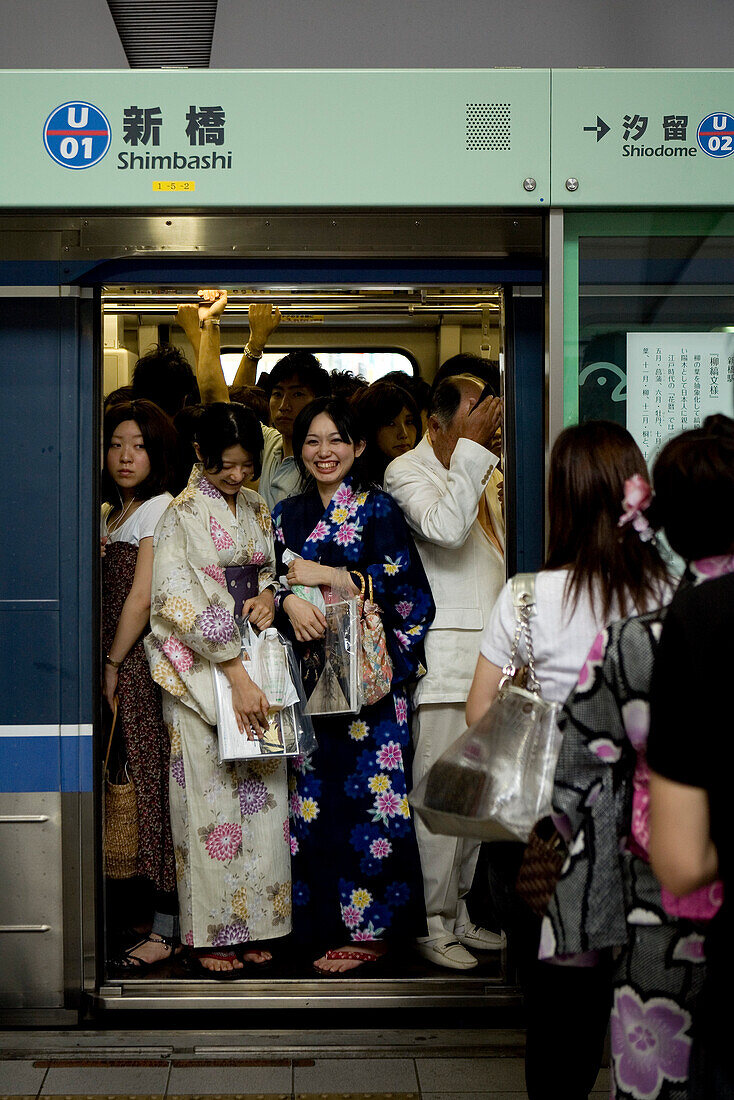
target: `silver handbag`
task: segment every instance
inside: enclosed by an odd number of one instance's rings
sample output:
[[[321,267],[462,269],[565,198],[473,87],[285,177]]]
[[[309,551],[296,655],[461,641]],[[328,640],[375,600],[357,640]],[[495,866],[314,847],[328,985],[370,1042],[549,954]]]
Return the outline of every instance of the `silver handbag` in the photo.
[[[556,723],[557,704],[543,700],[536,676],[530,621],[534,608],[535,574],[520,574],[512,580],[516,627],[509,663],[504,668],[497,696],[486,713],[463,734],[436,762],[410,796],[411,804],[433,832],[486,839],[518,838],[526,842],[534,824],[550,812],[554,774],[562,737]],[[528,657],[526,686],[522,688],[512,684],[523,636]]]

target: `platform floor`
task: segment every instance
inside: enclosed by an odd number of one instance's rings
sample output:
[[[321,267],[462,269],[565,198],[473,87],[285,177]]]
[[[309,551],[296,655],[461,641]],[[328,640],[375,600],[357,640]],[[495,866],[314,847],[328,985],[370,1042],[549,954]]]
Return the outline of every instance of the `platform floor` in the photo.
[[[317,1032],[266,1033],[140,1032],[80,1032],[7,1031],[0,1033],[0,1098],[105,1097],[167,1098],[206,1098],[250,1100],[449,1100],[519,1100],[525,1097],[521,1031],[466,1031],[456,1031],[321,1034]],[[609,1095],[609,1070],[601,1070],[594,1096]]]

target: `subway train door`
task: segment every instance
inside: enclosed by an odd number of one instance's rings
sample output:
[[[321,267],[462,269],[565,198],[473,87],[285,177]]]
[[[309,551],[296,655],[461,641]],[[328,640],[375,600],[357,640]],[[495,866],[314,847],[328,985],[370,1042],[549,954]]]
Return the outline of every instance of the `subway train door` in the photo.
[[[253,300],[271,301],[281,309],[283,320],[271,339],[261,369],[268,370],[284,353],[297,349],[312,351],[327,369],[350,370],[372,382],[382,369],[401,368],[430,381],[440,363],[459,352],[469,352],[502,365],[507,413],[504,438],[509,569],[514,572],[533,560],[541,532],[533,502],[532,464],[540,455],[541,472],[535,470],[536,481],[542,480],[542,385],[541,297],[495,285],[461,286],[414,281],[401,285],[394,268],[376,285],[362,277],[359,286],[319,282],[284,283],[283,276],[268,285],[261,272],[256,285],[222,279],[230,297],[220,327],[225,377],[230,382],[248,337],[247,306]],[[411,954],[382,969],[381,977],[361,973],[336,981],[315,976],[307,950],[277,940],[270,945],[276,957],[266,976],[250,967],[241,981],[224,985],[197,975],[176,960],[142,976],[105,967],[95,1002],[109,1011],[149,1008],[242,1008],[357,1007],[502,1006],[515,1002],[511,966],[503,953],[486,954],[476,972],[459,973],[430,966]],[[107,284],[102,291],[105,339],[105,393],[127,382],[129,365],[152,344],[165,339],[193,357],[175,316],[178,304],[195,302],[195,284],[169,280],[166,286]],[[118,887],[108,895],[104,933],[107,943],[114,942],[110,923],[123,907]],[[512,335],[508,334],[507,315],[512,323]],[[524,430],[517,432],[518,414]]]
[[[4,317],[0,332],[5,470],[0,491],[1,510],[0,543],[3,564],[0,597],[0,866],[0,1007],[13,1009],[13,1021],[41,1009],[44,1021],[74,1019],[80,992],[92,978],[91,895],[84,896],[81,885],[94,870],[94,844],[82,843],[82,836],[94,837],[92,790],[93,671],[94,637],[89,634],[94,615],[92,527],[97,474],[89,459],[97,451],[92,427],[96,379],[93,362],[98,310],[91,292],[67,286],[0,286]]]
[[[0,282],[6,313],[0,334],[0,355],[5,401],[6,476],[3,481],[2,679],[0,737],[0,870],[6,888],[0,901],[0,1007],[5,1019],[75,1020],[78,1010],[156,1008],[392,1006],[451,1007],[508,1003],[513,997],[503,959],[477,977],[410,969],[383,978],[324,981],[309,968],[226,985],[185,977],[118,978],[106,969],[99,830],[101,801],[98,554],[100,431],[103,379],[102,295],[129,293],[141,318],[156,312],[159,338],[174,318],[160,303],[161,290],[212,285],[265,294],[330,294],[342,305],[350,294],[371,304],[373,322],[361,325],[373,345],[383,341],[386,301],[401,298],[405,333],[418,332],[432,354],[421,365],[429,381],[440,359],[460,349],[428,326],[431,290],[440,287],[447,317],[452,292],[470,298],[476,349],[483,338],[478,292],[497,287],[504,306],[506,500],[509,571],[538,568],[542,549],[544,415],[542,218],[522,216],[361,215],[340,220],[342,251],[335,247],[332,217],[268,219],[176,216],[177,253],[162,250],[168,233],[156,220],[123,215],[49,220],[29,218],[0,227],[3,246]],[[290,333],[306,346],[327,329],[325,308],[317,325],[282,324],[272,350],[289,346]],[[331,349],[356,339],[353,321],[333,326]],[[250,258],[231,260],[231,239],[250,241]],[[417,249],[413,240],[419,223],[426,237]],[[243,325],[231,340],[241,347]],[[304,257],[304,239],[314,256]]]

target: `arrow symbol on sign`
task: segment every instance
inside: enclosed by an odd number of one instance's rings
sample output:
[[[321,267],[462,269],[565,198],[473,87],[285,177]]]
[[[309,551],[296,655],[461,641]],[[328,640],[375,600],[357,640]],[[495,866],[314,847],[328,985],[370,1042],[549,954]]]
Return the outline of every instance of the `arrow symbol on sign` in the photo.
[[[610,131],[610,128],[601,117],[597,115],[597,126],[587,126],[583,128],[585,132],[595,132],[597,135],[597,143]]]

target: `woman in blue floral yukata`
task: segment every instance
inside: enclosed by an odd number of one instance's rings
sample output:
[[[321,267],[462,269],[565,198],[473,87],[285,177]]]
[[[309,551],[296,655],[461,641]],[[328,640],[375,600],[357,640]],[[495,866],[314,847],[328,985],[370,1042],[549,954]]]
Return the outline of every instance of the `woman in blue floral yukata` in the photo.
[[[436,611],[427,579],[404,517],[391,497],[366,482],[359,460],[365,445],[352,410],[338,398],[320,398],[301,411],[294,426],[294,452],[308,487],[306,492],[278,503],[273,514],[278,576],[287,575],[287,585],[340,586],[349,595],[359,594],[359,575],[372,578],[375,600],[381,609],[393,669],[392,692],[358,713],[314,719],[319,748],[312,760],[298,759],[290,796],[294,889],[294,926],[300,938],[329,948],[314,964],[322,974],[340,974],[382,957],[389,941],[419,935],[425,921],[419,859],[407,798],[410,769],[408,685],[423,673],[423,640]],[[276,599],[281,619],[291,627],[301,657],[324,632],[326,619],[314,605],[283,589]],[[288,565],[282,559],[286,549],[299,556]]]

